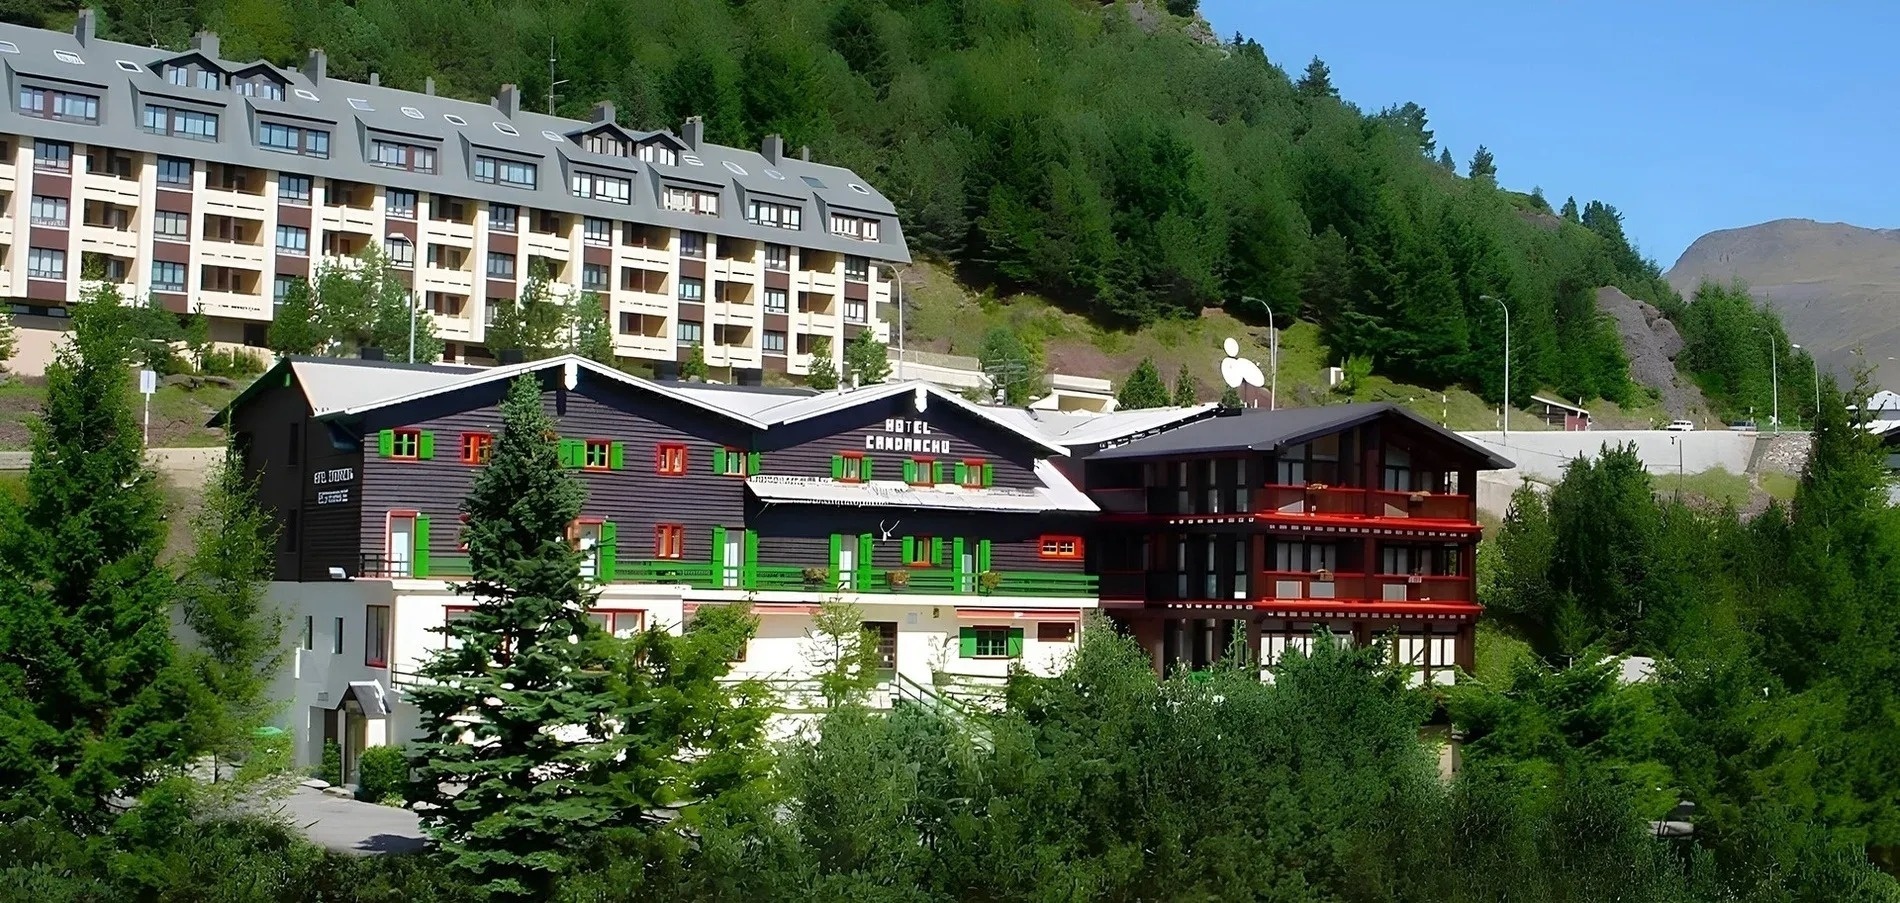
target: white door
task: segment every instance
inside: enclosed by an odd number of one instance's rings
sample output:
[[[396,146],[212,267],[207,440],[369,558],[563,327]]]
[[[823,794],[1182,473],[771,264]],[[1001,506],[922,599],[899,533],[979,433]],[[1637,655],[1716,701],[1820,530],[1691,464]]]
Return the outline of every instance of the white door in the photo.
[[[597,523],[582,523],[577,525],[576,536],[576,548],[581,554],[580,572],[582,577],[589,579],[595,579],[599,573],[599,546],[601,534],[601,525]]]
[[[723,585],[730,588],[739,586],[741,581],[744,534],[727,531],[723,551]]]
[[[386,556],[387,562],[387,576],[398,577],[410,576],[414,542],[415,519],[411,516],[391,517],[387,542]]]
[[[975,540],[965,540],[965,550],[960,557],[959,562],[960,586],[959,591],[966,594],[974,592],[977,578],[975,556],[970,549]]]
[[[855,575],[856,541],[855,537],[845,537],[850,543],[841,545],[839,549],[837,582],[840,588],[850,589],[855,588],[856,580]]]

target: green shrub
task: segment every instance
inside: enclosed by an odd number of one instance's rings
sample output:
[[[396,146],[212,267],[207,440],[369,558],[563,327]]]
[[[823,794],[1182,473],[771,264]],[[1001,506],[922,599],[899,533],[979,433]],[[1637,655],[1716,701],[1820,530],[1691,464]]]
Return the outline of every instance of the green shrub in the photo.
[[[407,789],[409,769],[406,753],[399,746],[377,746],[366,749],[360,758],[357,798],[374,802],[382,802],[391,798],[401,799]]]
[[[341,749],[335,740],[325,741],[319,770],[316,777],[335,785],[343,784]]]
[[[205,355],[201,371],[204,375],[234,378],[239,378],[261,374],[267,369],[266,363],[261,356],[250,351],[235,349],[215,349]]]

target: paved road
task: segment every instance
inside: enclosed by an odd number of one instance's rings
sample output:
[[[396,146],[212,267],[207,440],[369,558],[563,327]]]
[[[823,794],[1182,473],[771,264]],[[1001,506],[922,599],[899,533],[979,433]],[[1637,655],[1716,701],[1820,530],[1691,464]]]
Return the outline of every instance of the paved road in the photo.
[[[330,796],[311,788],[300,786],[274,805],[273,809],[310,840],[333,851],[356,855],[419,851],[427,841],[415,813],[409,810]]]

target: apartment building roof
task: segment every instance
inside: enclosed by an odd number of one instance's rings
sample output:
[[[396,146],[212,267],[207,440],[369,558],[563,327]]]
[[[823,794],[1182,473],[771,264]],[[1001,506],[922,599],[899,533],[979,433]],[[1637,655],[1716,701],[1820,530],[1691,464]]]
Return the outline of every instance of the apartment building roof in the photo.
[[[93,13],[83,9],[72,33],[0,23],[0,62],[15,90],[15,99],[0,112],[0,129],[16,134],[160,154],[618,220],[626,220],[864,256],[881,261],[907,262],[911,259],[891,202],[852,171],[786,155],[775,136],[755,151],[707,143],[700,123],[690,119],[680,133],[632,130],[616,124],[611,104],[597,105],[593,121],[568,119],[525,110],[517,87],[507,84],[489,104],[330,78],[324,53],[313,50],[302,70],[220,58],[217,36],[201,32],[189,50],[173,51],[103,40],[95,36]],[[18,90],[33,87],[97,95],[96,121],[27,115],[18,107]],[[147,103],[218,116],[216,135],[206,139],[151,133],[140,126]],[[258,144],[258,126],[264,122],[331,132],[327,158],[272,150]],[[434,174],[373,165],[370,141],[377,139],[433,147],[438,161]],[[659,143],[676,153],[678,164],[591,152],[584,139],[605,130],[625,142],[629,154],[637,144]],[[478,155],[536,166],[535,187],[518,187],[473,177]],[[716,192],[721,196],[717,216],[664,209],[659,200],[667,186]],[[628,203],[573,196],[571,180],[586,173],[631,181]],[[794,231],[746,221],[747,203],[756,200],[798,207],[803,228]],[[868,242],[830,232],[832,213],[878,221],[880,239]],[[164,75],[167,66],[191,67],[218,74],[220,89],[174,84]],[[270,82],[283,99],[234,91],[231,81]]]
[[[1488,469],[1508,469],[1515,465],[1485,447],[1397,405],[1389,403],[1361,403],[1271,411],[1248,409],[1232,414],[1213,417],[1090,455],[1090,460],[1161,458],[1172,456],[1242,451],[1271,452],[1384,417],[1400,418],[1428,431],[1482,459]]]

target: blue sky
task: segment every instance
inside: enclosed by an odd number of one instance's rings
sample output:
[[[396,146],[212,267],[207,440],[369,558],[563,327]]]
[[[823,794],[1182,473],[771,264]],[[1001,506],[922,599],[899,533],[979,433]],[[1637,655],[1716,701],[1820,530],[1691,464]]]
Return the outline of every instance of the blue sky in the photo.
[[[1568,195],[1604,200],[1621,210],[1630,236],[1666,269],[1694,239],[1709,231],[1794,216],[1880,228],[1900,225],[1900,188],[1892,161],[1900,155],[1900,2],[1795,3],[1619,0],[1450,3],[1334,0],[1202,0],[1202,11],[1225,40],[1238,31],[1262,43],[1271,59],[1296,77],[1315,54],[1326,61],[1343,96],[1368,110],[1409,100],[1424,106],[1440,147],[1450,147],[1461,172],[1478,143],[1493,150],[1502,185],[1524,191],[1540,185],[1555,207]]]

